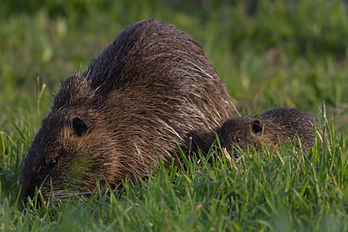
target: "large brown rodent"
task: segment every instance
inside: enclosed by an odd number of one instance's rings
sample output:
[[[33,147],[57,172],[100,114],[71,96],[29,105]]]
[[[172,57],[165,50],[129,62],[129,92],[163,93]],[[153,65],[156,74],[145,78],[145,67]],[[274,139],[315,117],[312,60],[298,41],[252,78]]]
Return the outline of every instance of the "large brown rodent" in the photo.
[[[277,149],[281,143],[287,142],[289,140],[296,143],[296,147],[299,148],[300,146],[298,139],[300,140],[303,147],[307,149],[315,142],[315,130],[313,126],[315,119],[305,112],[295,108],[283,107],[279,107],[266,112],[259,116],[253,117],[249,117],[245,116],[228,119],[217,132],[220,140],[221,146],[236,155],[238,147],[244,151],[251,145],[259,152],[262,148],[262,143],[268,147]]]
[[[52,182],[52,188],[56,197],[61,197],[73,193],[92,192],[98,179],[102,185],[106,183],[117,186],[127,177],[132,179],[148,175],[151,166],[153,174],[159,163],[158,156],[165,162],[173,158],[179,146],[186,152],[190,150],[190,135],[197,137],[217,129],[229,117],[231,104],[227,90],[206,57],[199,44],[188,35],[172,25],[153,20],[149,20],[129,26],[95,59],[91,61],[88,68],[81,76],[73,75],[65,80],[54,100],[51,110],[45,119],[28,152],[18,181],[25,195],[33,194],[35,187],[42,185],[42,194],[47,198]]]

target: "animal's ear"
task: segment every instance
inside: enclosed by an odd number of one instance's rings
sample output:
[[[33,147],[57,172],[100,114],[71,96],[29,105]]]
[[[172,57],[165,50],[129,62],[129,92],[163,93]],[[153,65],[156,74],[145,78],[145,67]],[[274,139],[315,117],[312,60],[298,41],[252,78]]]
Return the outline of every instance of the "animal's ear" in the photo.
[[[75,117],[72,121],[72,126],[74,130],[74,132],[77,136],[81,137],[87,134],[88,132],[88,127],[85,123],[84,121],[77,117]]]
[[[257,134],[258,133],[262,132],[262,123],[258,120],[254,120],[251,122],[251,126],[253,133]]]

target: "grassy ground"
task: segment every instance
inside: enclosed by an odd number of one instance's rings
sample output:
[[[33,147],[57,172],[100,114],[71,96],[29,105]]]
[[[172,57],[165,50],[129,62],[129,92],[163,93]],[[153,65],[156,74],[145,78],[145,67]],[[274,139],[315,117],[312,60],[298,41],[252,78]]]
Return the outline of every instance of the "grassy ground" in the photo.
[[[171,1],[119,1],[115,3],[104,0],[92,1],[72,0],[64,2],[58,0],[43,2],[34,0],[25,2],[17,1],[4,1],[0,10],[0,191],[0,230],[64,231],[69,230],[100,230],[145,231],[156,230],[197,231],[220,230],[243,231],[247,230],[280,231],[348,231],[348,118],[347,114],[348,102],[348,7],[345,1],[306,0],[300,1],[228,1],[198,0],[190,2],[181,0]],[[48,112],[52,97],[57,90],[59,81],[74,73],[84,71],[90,59],[98,54],[126,25],[153,17],[172,23],[193,36],[202,46],[207,56],[228,88],[232,99],[242,113],[255,114],[280,105],[294,106],[302,109],[321,119],[320,103],[324,100],[327,106],[328,132],[323,144],[317,143],[312,150],[306,153],[284,149],[279,154],[261,154],[245,155],[242,162],[232,163],[223,156],[219,156],[210,164],[202,153],[189,159],[184,170],[173,164],[165,168],[160,166],[158,175],[138,185],[127,183],[124,191],[112,191],[108,194],[98,192],[88,200],[73,199],[58,206],[48,206],[35,207],[36,201],[22,209],[16,205],[17,190],[16,180],[26,152],[44,116]],[[214,148],[208,156],[213,156],[217,152]]]

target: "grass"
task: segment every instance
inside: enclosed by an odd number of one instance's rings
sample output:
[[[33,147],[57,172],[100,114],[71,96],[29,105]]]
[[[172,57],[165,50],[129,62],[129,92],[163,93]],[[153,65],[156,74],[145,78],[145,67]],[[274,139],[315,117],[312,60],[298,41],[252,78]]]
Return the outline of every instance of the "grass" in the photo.
[[[105,0],[91,1],[56,1],[44,2],[31,1],[17,5],[14,1],[4,1],[0,13],[0,230],[63,231],[69,230],[84,231],[169,231],[219,231],[223,230],[240,231],[252,230],[263,231],[348,231],[348,150],[347,146],[348,118],[348,70],[347,63],[348,15],[346,2],[337,0],[329,1],[257,1],[223,1],[203,0],[188,2],[180,0],[172,1],[120,1],[113,3]],[[202,46],[207,56],[228,88],[233,101],[242,114],[255,114],[280,105],[294,106],[305,110],[321,120],[320,103],[325,100],[327,108],[327,135],[322,143],[317,142],[309,152],[297,152],[284,147],[279,154],[267,153],[244,154],[241,162],[231,162],[214,146],[209,154],[198,154],[187,159],[185,169],[178,166],[173,162],[166,167],[159,167],[158,174],[135,185],[127,181],[123,191],[109,190],[106,194],[97,189],[94,195],[87,199],[72,198],[58,205],[40,204],[40,195],[25,207],[20,207],[16,182],[27,149],[40,126],[41,120],[48,112],[52,97],[57,90],[59,81],[76,72],[83,72],[91,58],[97,55],[126,25],[152,17],[172,23],[192,35]],[[214,161],[208,162],[209,156]]]

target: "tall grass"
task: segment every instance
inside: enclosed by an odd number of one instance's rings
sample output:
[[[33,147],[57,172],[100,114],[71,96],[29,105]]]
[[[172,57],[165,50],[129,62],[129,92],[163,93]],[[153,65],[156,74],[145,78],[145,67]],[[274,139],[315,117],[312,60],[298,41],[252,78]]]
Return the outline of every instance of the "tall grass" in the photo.
[[[297,151],[282,147],[279,155],[270,152],[244,154],[239,162],[229,160],[214,146],[208,156],[200,153],[184,160],[186,168],[179,168],[174,161],[167,166],[159,167],[158,174],[136,184],[126,180],[123,190],[109,190],[103,193],[97,188],[94,194],[85,200],[74,197],[58,205],[40,204],[39,194],[22,210],[17,208],[11,194],[2,196],[0,224],[5,231],[17,229],[50,230],[89,230],[93,231],[116,230],[164,230],[188,231],[205,230],[233,230],[310,231],[346,231],[348,226],[347,209],[347,163],[348,151],[346,138],[335,136],[332,125],[328,125],[328,136],[323,146],[318,140],[309,152]]]

